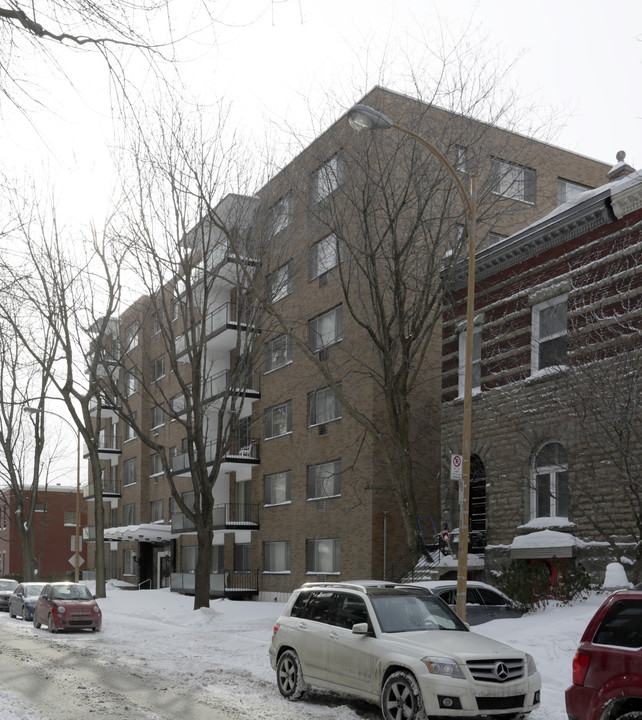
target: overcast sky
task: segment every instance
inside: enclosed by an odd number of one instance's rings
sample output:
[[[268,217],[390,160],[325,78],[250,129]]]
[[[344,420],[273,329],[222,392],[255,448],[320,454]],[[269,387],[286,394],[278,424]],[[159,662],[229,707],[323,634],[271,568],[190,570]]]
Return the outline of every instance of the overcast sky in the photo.
[[[493,52],[499,67],[515,63],[506,82],[516,89],[524,107],[534,107],[534,116],[554,117],[558,132],[552,139],[555,144],[606,162],[614,162],[617,150],[626,150],[628,163],[642,167],[642,96],[639,85],[642,56],[642,2],[635,0],[540,0],[531,6],[509,0],[232,0],[214,3],[222,21],[211,27],[200,17],[182,21],[191,36],[180,45],[182,75],[196,98],[212,103],[222,98],[231,105],[232,119],[258,139],[267,133],[278,142],[287,142],[294,133],[312,139],[311,113],[317,129],[325,127],[376,83],[406,92],[409,69],[423,68],[427,54],[441,34],[445,46],[463,36]],[[48,64],[34,60],[31,71],[47,107],[28,116],[34,127],[3,105],[0,132],[5,168],[19,173],[25,162],[31,173],[45,167],[67,196],[75,198],[74,206],[85,211],[102,202],[111,181],[108,150],[112,135],[101,60],[75,57],[75,67],[65,65],[76,85],[72,90]],[[190,7],[192,0],[179,0],[177,8]],[[327,101],[328,92],[335,93],[339,103]]]

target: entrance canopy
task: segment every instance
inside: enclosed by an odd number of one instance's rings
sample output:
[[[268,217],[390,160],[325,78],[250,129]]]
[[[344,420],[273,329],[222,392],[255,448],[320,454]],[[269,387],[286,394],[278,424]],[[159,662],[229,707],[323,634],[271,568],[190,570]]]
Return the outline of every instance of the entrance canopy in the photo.
[[[171,525],[157,524],[143,524],[139,525],[135,525],[107,528],[103,531],[105,540],[114,541],[121,541],[160,542],[169,542],[172,538],[171,529]]]

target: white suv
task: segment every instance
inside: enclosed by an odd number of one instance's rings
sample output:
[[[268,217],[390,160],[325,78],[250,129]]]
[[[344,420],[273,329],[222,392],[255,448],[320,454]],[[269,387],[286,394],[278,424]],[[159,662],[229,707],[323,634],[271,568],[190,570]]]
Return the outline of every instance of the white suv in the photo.
[[[444,602],[426,589],[389,583],[368,582],[364,583],[328,583],[306,584],[294,591],[274,628],[269,654],[281,694],[291,700],[299,699],[309,685],[359,697],[381,705],[384,720],[419,720],[426,717],[468,717],[519,718],[539,706],[541,681],[532,656],[472,632]]]

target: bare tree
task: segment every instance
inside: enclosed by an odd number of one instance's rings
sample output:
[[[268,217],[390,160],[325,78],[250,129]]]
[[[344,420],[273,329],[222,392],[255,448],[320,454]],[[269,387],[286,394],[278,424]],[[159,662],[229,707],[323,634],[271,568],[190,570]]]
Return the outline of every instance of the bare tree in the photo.
[[[55,212],[42,212],[37,202],[32,204],[22,199],[14,205],[17,230],[8,235],[2,266],[3,275],[8,281],[0,297],[0,316],[33,364],[38,366],[52,396],[62,400],[71,419],[85,443],[95,495],[96,557],[96,594],[102,597],[105,593],[104,536],[104,513],[100,462],[103,439],[94,430],[101,425],[100,410],[96,408],[96,386],[98,357],[86,356],[90,341],[104,336],[111,328],[111,322],[119,303],[119,284],[120,258],[109,252],[109,245],[104,236],[94,232],[91,238],[76,238],[74,244],[55,220]],[[33,405],[44,413],[46,397],[42,392]],[[44,429],[44,417],[34,425]]]
[[[179,109],[165,117],[159,114],[154,119],[155,133],[147,131],[136,138],[133,154],[137,181],[127,219],[126,252],[129,278],[135,278],[141,297],[122,313],[119,342],[103,348],[94,343],[105,364],[102,383],[104,402],[117,406],[120,418],[152,452],[172,495],[176,507],[196,533],[198,550],[195,572],[195,608],[209,606],[214,514],[223,462],[231,456],[258,457],[258,444],[252,441],[247,399],[259,388],[253,372],[255,332],[259,325],[256,305],[251,299],[255,263],[249,235],[257,199],[229,191],[238,188],[240,154],[233,142],[226,144],[223,112],[220,125],[206,131],[199,125],[205,115],[199,114],[193,125]],[[127,336],[124,323],[151,338],[162,370],[150,373],[149,357],[137,352]],[[236,327],[234,343],[224,351],[212,347],[212,337],[224,327]],[[161,432],[148,420],[147,409],[161,412],[169,430]],[[132,380],[138,389],[134,398],[129,388]],[[120,375],[108,371],[109,367],[121,369]]]
[[[0,503],[4,505],[11,518],[19,539],[19,548],[22,558],[22,574],[25,580],[33,580],[38,569],[38,557],[41,553],[44,534],[39,538],[34,535],[34,521],[36,509],[46,496],[49,473],[52,457],[47,449],[53,446],[46,442],[43,424],[37,421],[27,422],[23,411],[31,402],[38,403],[46,396],[48,384],[48,368],[54,360],[55,340],[51,336],[42,343],[44,368],[33,362],[9,324],[2,322],[0,328]],[[15,307],[15,315],[20,316],[20,310]]]

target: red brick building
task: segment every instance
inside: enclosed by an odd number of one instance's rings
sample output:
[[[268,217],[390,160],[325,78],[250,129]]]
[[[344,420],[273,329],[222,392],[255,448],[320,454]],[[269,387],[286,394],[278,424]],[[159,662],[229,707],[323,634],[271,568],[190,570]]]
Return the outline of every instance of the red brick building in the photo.
[[[639,485],[642,475],[642,311],[642,175],[620,161],[609,174],[610,182],[581,194],[532,225],[477,253],[476,262],[470,522],[476,567],[483,567],[486,575],[513,560],[541,561],[551,568],[560,561],[578,557],[598,582],[603,579],[606,562],[617,560],[628,566],[631,581],[638,581],[640,560]],[[442,429],[442,519],[455,529],[459,523],[457,484],[449,479],[449,457],[461,451],[464,344],[467,270],[463,267],[451,286],[450,303],[445,309],[443,326]]]
[[[74,576],[76,521],[76,487],[55,485],[39,492],[33,530],[33,538],[35,565],[39,578],[56,580]],[[12,509],[3,503],[0,507],[0,575],[7,576],[22,577],[23,569],[22,549]],[[86,567],[86,555],[81,535],[80,542],[80,570]],[[86,503],[81,499],[81,510],[80,523],[81,527],[87,523]],[[12,494],[7,494],[9,506],[12,502]]]

